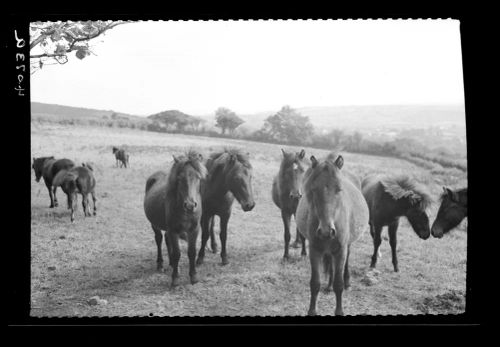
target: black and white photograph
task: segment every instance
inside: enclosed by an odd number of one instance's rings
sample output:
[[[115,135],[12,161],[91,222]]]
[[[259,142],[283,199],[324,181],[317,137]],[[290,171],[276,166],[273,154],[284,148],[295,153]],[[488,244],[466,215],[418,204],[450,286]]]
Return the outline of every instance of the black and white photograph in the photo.
[[[460,315],[465,314],[468,252],[467,217],[468,171],[465,104],[460,21],[452,19],[250,20],[68,20],[30,21],[25,77],[30,85],[19,83],[19,94],[29,87],[31,172],[30,289],[30,317],[268,317],[313,316],[411,316]]]

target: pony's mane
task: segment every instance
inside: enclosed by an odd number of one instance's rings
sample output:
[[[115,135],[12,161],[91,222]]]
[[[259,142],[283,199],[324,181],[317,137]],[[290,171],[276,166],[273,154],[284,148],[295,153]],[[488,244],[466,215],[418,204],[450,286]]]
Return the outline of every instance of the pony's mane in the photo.
[[[388,193],[391,197],[397,200],[408,197],[410,198],[417,199],[419,204],[420,209],[425,210],[432,204],[433,200],[431,195],[426,187],[407,175],[401,175],[397,176],[390,176],[382,178],[380,182],[384,188],[384,191]]]
[[[237,160],[239,162],[245,167],[249,169],[253,168],[252,167],[250,163],[248,154],[239,149],[235,148],[225,148],[223,151],[210,154],[210,158],[215,162],[217,159],[221,158],[222,155],[227,154],[226,158],[224,162],[224,166],[226,164],[228,159],[232,156],[234,156]]]
[[[463,195],[467,195],[467,187],[463,188],[457,189],[452,190],[459,195],[461,198]],[[444,201],[443,200],[447,195],[447,193],[443,192],[442,192],[440,196],[440,201]]]
[[[204,179],[207,175],[207,171],[206,167],[202,164],[202,158],[201,154],[194,150],[190,150],[184,155],[179,156],[170,171],[167,182],[167,197],[174,192],[177,185],[177,178],[179,173],[189,164],[198,174],[200,179]]]

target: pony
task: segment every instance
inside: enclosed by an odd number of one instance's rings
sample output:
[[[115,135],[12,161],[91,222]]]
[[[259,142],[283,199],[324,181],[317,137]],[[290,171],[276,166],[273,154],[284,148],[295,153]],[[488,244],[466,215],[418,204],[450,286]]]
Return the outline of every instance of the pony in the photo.
[[[129,167],[129,155],[124,149],[120,149],[116,147],[114,147],[113,146],[112,151],[115,156],[116,160],[116,164],[117,168],[118,166],[127,168],[128,165]]]
[[[252,184],[252,167],[249,161],[249,154],[236,149],[225,149],[224,151],[212,153],[206,163],[208,175],[202,186],[202,206],[203,208],[201,220],[202,236],[202,243],[198,254],[197,263],[199,265],[203,264],[205,253],[205,249],[208,238],[213,231],[213,220],[215,215],[219,216],[220,220],[220,230],[221,252],[222,265],[228,264],[226,247],[228,222],[230,217],[235,197],[245,212],[251,211],[255,206]]]
[[[426,240],[430,235],[429,219],[426,210],[432,203],[432,198],[426,187],[420,184],[406,174],[393,176],[383,175],[370,175],[365,178],[362,183],[362,191],[369,207],[370,215],[370,232],[373,239],[374,249],[371,262],[371,267],[375,268],[377,263],[378,253],[381,242],[381,234],[383,226],[388,226],[389,240],[392,253],[392,261],[395,273],[399,271],[396,247],[397,249],[397,232],[400,217],[405,216],[416,233],[421,239]]]
[[[283,259],[286,260],[289,258],[290,229],[291,216],[295,216],[298,203],[302,195],[301,185],[307,163],[304,161],[305,153],[304,148],[298,153],[288,153],[281,148],[283,156],[278,174],[274,177],[272,187],[272,199],[276,206],[280,209],[284,227],[284,252]],[[306,255],[305,242],[305,238],[301,235],[297,228],[295,242],[297,246],[300,238],[302,246],[302,250],[301,255]]]
[[[33,157],[33,162],[32,167],[35,173],[35,177],[36,183],[40,181],[42,176],[49,193],[50,201],[50,208],[58,207],[58,203],[56,193],[57,187],[53,187],[52,183],[54,178],[60,170],[68,170],[75,166],[74,162],[68,159],[62,159],[56,160],[53,155],[48,157],[41,157],[37,158]]]
[[[93,215],[95,216],[97,212],[97,208],[96,203],[97,199],[95,193],[96,180],[93,174],[93,167],[83,163],[82,166],[74,167],[68,170],[62,170],[54,177],[53,184],[54,187],[62,186],[61,188],[67,196],[67,208],[71,210],[70,220],[73,224],[74,220],[74,214],[77,208],[77,195],[78,193],[82,195],[82,206],[85,217],[91,216],[88,195],[91,194],[93,202]]]
[[[441,196],[441,203],[435,220],[432,225],[431,231],[432,237],[441,238],[446,233],[458,226],[467,215],[467,187],[462,189],[452,190],[446,187],[443,187],[443,192]]]
[[[335,315],[343,315],[342,298],[343,290],[350,286],[349,260],[351,245],[368,229],[369,215],[368,207],[360,190],[352,179],[351,175],[345,175],[342,170],[344,160],[342,156],[331,152],[324,161],[318,161],[314,156],[310,157],[311,167],[306,171],[303,182],[303,189],[305,194],[299,201],[297,209],[297,224],[299,231],[309,242],[309,255],[311,268],[310,289],[311,294],[308,315],[316,315],[316,302],[320,287],[320,275],[319,271],[322,259],[324,272],[329,275],[328,291],[332,288],[335,293],[336,301]]]
[[[198,283],[195,264],[196,250],[196,243],[200,228],[200,220],[202,212],[201,183],[206,177],[207,170],[203,163],[203,157],[197,152],[192,150],[178,157],[173,156],[174,162],[169,174],[163,171],[159,171],[150,176],[146,182],[144,202],[144,210],[154,232],[157,249],[157,269],[161,270],[163,266],[162,249],[162,230],[165,231],[165,241],[169,258],[169,265],[173,267],[171,289],[179,284],[178,265],[180,257],[179,238],[187,240],[188,244],[189,272],[191,284]]]

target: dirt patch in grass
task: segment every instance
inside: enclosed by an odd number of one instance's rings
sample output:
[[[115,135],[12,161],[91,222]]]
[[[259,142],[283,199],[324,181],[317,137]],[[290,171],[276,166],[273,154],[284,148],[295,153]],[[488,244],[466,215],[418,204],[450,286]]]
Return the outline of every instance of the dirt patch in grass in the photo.
[[[465,312],[465,296],[463,291],[453,289],[439,295],[425,297],[417,306],[420,311],[426,314],[459,314]]]

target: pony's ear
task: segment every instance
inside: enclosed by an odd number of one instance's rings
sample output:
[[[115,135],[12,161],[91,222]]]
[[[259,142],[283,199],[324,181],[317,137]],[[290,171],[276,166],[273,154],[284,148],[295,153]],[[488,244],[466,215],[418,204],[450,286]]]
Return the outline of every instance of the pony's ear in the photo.
[[[314,156],[313,154],[310,158],[312,164],[312,168],[314,168],[318,165],[318,161],[317,160]]]
[[[282,147],[281,150],[284,158],[285,156],[286,158],[286,153]]]
[[[199,161],[203,161],[203,155],[200,153],[198,153],[198,157]]]
[[[230,163],[232,164],[236,162],[236,157],[233,153],[231,156],[230,154],[229,163]]]
[[[179,159],[174,155],[172,155],[173,158],[175,163],[178,163],[179,161]]]
[[[34,158],[33,156],[33,162],[37,161],[36,160],[35,156]]]
[[[298,155],[299,159],[303,159],[305,156],[305,151],[303,148]]]
[[[343,167],[344,161],[343,157],[340,155],[336,158],[335,164],[340,170]]]
[[[459,198],[458,194],[449,188],[445,187],[442,188],[444,189],[446,194],[448,195],[451,200],[455,202],[459,202]]]

